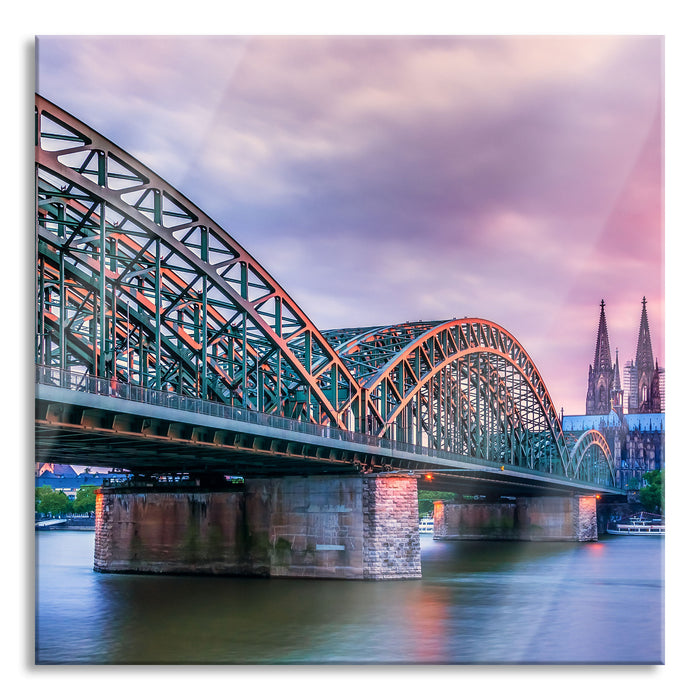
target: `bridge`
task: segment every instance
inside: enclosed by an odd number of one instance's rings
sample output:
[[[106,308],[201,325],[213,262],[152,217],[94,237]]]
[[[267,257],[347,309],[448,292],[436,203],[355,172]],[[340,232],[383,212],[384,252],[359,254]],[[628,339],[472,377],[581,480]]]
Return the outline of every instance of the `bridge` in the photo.
[[[270,274],[219,225],[150,169],[67,112],[37,95],[35,112],[37,281],[36,286],[36,460],[121,467],[152,488],[174,479],[195,489],[220,487],[273,480],[318,478],[334,483],[408,483],[424,478],[432,487],[490,497],[591,497],[624,493],[616,487],[609,448],[601,434],[591,430],[574,441],[565,434],[548,390],[532,359],[514,336],[494,322],[478,318],[409,322],[382,327],[319,330]]]

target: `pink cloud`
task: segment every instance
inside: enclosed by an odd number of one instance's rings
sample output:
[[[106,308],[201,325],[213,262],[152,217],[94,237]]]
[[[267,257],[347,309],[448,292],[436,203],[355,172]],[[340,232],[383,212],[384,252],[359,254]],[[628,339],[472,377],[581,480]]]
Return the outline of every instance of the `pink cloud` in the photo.
[[[648,298],[654,352],[664,359],[663,232],[663,41],[660,37],[47,37],[39,39],[39,90],[98,129],[181,189],[252,252],[297,299],[321,328],[472,315],[487,317],[517,334],[543,373],[555,401],[573,412],[582,411],[600,298],[608,301],[611,342],[620,347],[622,361],[633,355],[642,295]]]

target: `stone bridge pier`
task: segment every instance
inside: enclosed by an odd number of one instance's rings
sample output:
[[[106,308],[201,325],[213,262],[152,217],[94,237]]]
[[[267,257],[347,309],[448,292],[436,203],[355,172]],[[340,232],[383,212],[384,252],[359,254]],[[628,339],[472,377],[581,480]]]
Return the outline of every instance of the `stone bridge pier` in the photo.
[[[98,490],[94,565],[96,571],[121,573],[212,574],[270,577],[301,577],[354,579],[408,579],[421,577],[416,477],[395,475],[355,475],[351,476],[316,476],[246,479],[244,483],[215,489],[180,485],[105,487]]]
[[[435,502],[434,513],[434,539],[451,540],[516,540],[539,541],[594,541],[598,540],[596,496],[566,496],[521,497],[513,501],[492,503],[475,501],[459,503]]]

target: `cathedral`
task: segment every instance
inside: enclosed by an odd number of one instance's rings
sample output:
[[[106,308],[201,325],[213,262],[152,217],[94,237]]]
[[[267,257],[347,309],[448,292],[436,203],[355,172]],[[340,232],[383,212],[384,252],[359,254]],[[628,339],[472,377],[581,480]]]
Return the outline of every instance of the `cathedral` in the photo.
[[[601,301],[600,312],[593,364],[589,366],[585,416],[562,416],[563,430],[575,437],[590,429],[596,429],[606,437],[612,453],[617,485],[633,492],[644,485],[642,478],[646,472],[665,468],[665,372],[654,358],[646,308],[646,297],[642,301],[642,310],[635,358],[626,362],[623,370],[624,384],[621,380],[619,354],[616,349],[614,365],[611,356],[605,309],[605,301]]]

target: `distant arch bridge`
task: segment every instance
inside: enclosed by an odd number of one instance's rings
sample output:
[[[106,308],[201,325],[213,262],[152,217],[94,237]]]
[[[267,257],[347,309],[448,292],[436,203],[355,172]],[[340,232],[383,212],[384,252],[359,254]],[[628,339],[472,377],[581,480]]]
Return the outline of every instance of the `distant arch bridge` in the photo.
[[[122,467],[136,474],[253,474],[407,470],[432,475],[437,483],[484,493],[567,492],[621,494],[615,485],[609,447],[600,433],[591,430],[569,445],[545,383],[528,354],[515,337],[494,322],[472,318],[320,331],[269,273],[220,226],[145,165],[60,108],[37,95],[35,113],[36,193],[36,460]]]

